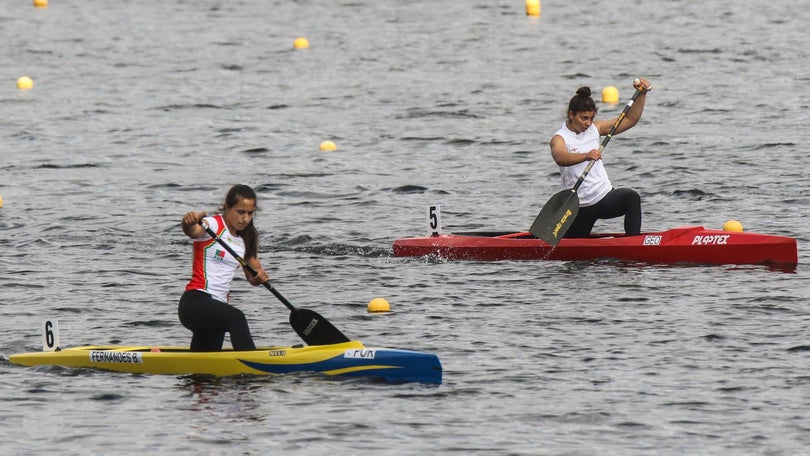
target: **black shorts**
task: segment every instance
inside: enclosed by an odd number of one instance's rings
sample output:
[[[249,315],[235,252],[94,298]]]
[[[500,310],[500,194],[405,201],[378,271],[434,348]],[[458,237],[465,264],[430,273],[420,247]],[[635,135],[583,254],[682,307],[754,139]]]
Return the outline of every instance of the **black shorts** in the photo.
[[[207,293],[197,290],[188,290],[182,295],[178,307],[178,316],[183,326],[192,331],[192,338],[190,346],[190,351],[221,351],[225,333],[230,333],[230,338],[234,350],[252,350],[256,348],[251,335],[247,320],[243,312],[235,307],[215,299]]]
[[[640,196],[635,190],[624,188],[620,189],[612,189],[607,195],[594,205],[579,208],[576,218],[564,237],[573,238],[589,237],[595,223],[599,219],[609,219],[624,216],[624,227],[626,235],[635,235],[640,234],[642,217]]]

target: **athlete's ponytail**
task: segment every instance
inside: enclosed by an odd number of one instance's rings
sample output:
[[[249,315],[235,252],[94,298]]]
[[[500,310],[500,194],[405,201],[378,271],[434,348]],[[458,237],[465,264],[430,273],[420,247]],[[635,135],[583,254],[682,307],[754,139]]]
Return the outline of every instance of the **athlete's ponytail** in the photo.
[[[232,187],[226,195],[224,206],[220,210],[225,210],[236,205],[241,199],[252,199],[257,203],[256,210],[258,210],[258,203],[255,191],[247,185],[240,184]],[[258,253],[258,232],[253,223],[253,218],[243,231],[235,233],[242,237],[245,243],[245,259],[257,257]]]

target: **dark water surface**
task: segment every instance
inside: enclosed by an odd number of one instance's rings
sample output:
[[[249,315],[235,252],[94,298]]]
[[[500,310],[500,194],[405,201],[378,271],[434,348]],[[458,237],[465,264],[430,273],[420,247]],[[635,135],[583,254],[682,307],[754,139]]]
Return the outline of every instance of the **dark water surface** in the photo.
[[[810,449],[810,331],[807,218],[810,190],[804,164],[810,129],[807,31],[810,9],[780,2],[686,1],[543,2],[540,19],[526,18],[522,1],[255,1],[105,2],[89,0],[34,9],[29,2],[5,2],[0,15],[0,82],[0,230],[0,425],[5,454],[613,454],[802,454]],[[252,184],[260,194],[261,255],[278,289],[297,306],[312,308],[367,345],[437,352],[445,367],[445,383],[438,387],[330,380],[317,376],[208,380],[13,366],[6,355],[40,349],[39,326],[44,318],[60,318],[63,344],[188,344],[189,334],[177,321],[175,306],[190,271],[190,245],[178,227],[181,214],[192,209],[215,211],[230,184]],[[641,192],[647,230],[699,224],[715,229],[736,218],[750,231],[797,237],[801,264],[793,274],[752,267],[667,267],[595,262],[447,262],[391,257],[392,240],[425,233],[425,206],[441,203],[445,231],[527,229],[544,202],[558,190],[558,177],[547,147],[577,86],[616,86],[625,102],[638,74],[654,83],[641,124],[611,142],[604,156],[613,182]],[[259,345],[299,343],[287,322],[288,312],[272,295],[241,280],[235,283],[234,300],[247,314]],[[387,298],[394,312],[370,316],[365,305],[375,296]],[[13,81],[26,74],[34,80],[34,90],[18,92]],[[321,152],[317,146],[325,139],[338,143],[337,152]],[[312,42],[306,51],[291,48],[298,35]],[[604,105],[599,117],[615,115],[622,107]],[[618,230],[621,221],[610,221],[599,230]]]

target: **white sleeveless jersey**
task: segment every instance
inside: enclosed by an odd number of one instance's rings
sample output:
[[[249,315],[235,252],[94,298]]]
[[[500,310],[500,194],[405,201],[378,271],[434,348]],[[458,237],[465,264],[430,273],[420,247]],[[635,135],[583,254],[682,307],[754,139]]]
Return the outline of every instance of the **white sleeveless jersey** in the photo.
[[[186,286],[186,290],[200,290],[223,302],[228,302],[231,283],[235,272],[240,266],[239,262],[231,255],[214,239],[206,233],[201,237],[193,240],[192,278]],[[229,232],[221,215],[203,218],[210,228],[240,256],[244,258],[245,246],[242,238]]]
[[[581,207],[590,206],[600,201],[613,187],[609,179],[602,160],[597,160],[582,183],[577,192]],[[594,149],[598,149],[600,145],[600,137],[597,127],[593,124],[584,132],[577,134],[570,130],[565,124],[554,134],[562,137],[566,145],[568,152],[573,153],[585,154]],[[562,179],[562,188],[571,189],[590,161],[586,161],[572,166],[559,166]]]

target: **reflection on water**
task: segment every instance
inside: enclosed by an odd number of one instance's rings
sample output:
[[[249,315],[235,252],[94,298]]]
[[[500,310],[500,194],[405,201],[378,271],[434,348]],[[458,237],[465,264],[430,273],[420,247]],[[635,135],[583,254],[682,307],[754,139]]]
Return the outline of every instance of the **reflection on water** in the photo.
[[[233,421],[262,421],[267,419],[262,410],[262,405],[266,399],[267,386],[272,383],[272,377],[240,376],[221,378],[196,375],[192,376],[179,377],[175,388],[191,399],[188,405],[188,410],[204,412],[212,416],[212,418]]]

